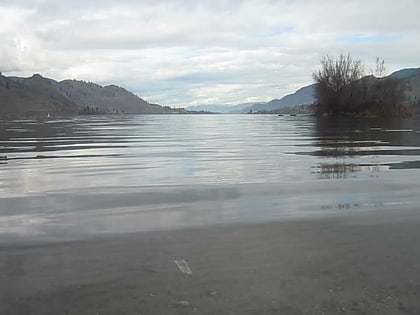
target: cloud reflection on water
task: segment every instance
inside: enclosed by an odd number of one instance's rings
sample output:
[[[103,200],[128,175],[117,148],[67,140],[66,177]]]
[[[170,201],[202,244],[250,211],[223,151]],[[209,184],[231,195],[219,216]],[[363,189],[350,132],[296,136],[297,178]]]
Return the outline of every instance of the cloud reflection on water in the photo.
[[[5,157],[0,167],[0,233],[30,237],[71,238],[104,233],[119,233],[200,225],[279,220],[340,211],[363,211],[369,209],[381,209],[395,206],[408,207],[418,203],[418,188],[420,135],[416,128],[417,122],[413,120],[391,121],[347,121],[337,122],[304,116],[280,117],[273,115],[234,115],[174,116],[104,116],[45,121],[9,121],[0,123],[0,155]]]

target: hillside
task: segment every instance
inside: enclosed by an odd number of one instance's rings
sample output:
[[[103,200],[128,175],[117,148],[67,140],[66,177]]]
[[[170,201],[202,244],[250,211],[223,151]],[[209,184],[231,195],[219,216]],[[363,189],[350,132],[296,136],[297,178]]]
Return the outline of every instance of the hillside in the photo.
[[[36,74],[29,78],[7,77],[0,75],[0,114],[21,115],[45,115],[50,114],[61,115],[113,113],[140,114],[152,114],[175,113],[186,112],[182,110],[177,110],[149,103],[123,88],[113,85],[103,87],[97,84],[73,80],[66,80],[59,82],[51,79],[45,78],[38,74]]]
[[[314,100],[315,84],[311,84],[313,85],[306,86],[296,91],[295,93],[287,95],[280,99],[275,99],[266,103],[253,105],[250,109],[254,112],[263,111],[271,111],[276,110],[287,107],[292,107],[302,105],[306,105],[313,104]]]
[[[215,112],[220,113],[237,114],[265,112],[275,111],[281,109],[285,109],[285,112],[294,111],[294,107],[302,105],[309,105],[314,103],[314,92],[315,84],[313,84],[302,88],[292,94],[287,95],[280,99],[275,99],[268,102],[261,102],[245,103],[232,106],[226,105],[200,105],[190,106],[186,108],[189,110],[203,110]]]
[[[62,114],[75,114],[81,111],[81,107],[79,105],[56,90],[51,81],[44,78],[39,75],[35,75],[31,77],[18,80],[15,78],[8,78],[0,74],[0,114],[15,114],[24,113],[30,115],[53,113]]]
[[[150,104],[132,93],[123,88],[113,85],[103,87],[95,83],[72,80],[67,80],[56,83],[56,88],[64,95],[76,103],[81,105],[85,112],[89,111],[105,113],[145,114],[151,114],[172,113],[175,111],[168,107],[164,107],[157,105]]]
[[[405,89],[404,94],[405,98],[404,101],[405,103],[414,107],[419,114],[420,110],[420,68],[413,69],[407,69],[399,71],[391,75],[395,77],[395,75],[403,80]]]

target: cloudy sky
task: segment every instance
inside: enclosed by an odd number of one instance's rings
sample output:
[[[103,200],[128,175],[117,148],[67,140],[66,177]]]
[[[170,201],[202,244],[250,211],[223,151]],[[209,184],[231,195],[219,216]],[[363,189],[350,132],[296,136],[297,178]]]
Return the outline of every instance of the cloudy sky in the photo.
[[[420,67],[420,0],[358,0],[348,1],[326,0],[162,0],[120,0],[116,1],[82,0],[63,1],[49,0],[0,0],[0,71],[6,75],[30,76],[34,73],[59,80],[70,78],[95,82],[103,85],[116,84],[124,87],[150,102],[173,106],[185,106],[197,104],[233,104],[278,98],[312,82],[311,72],[318,67],[320,57],[326,54],[337,55],[342,51],[348,52],[365,63],[367,72],[373,68],[376,56],[384,59],[389,73],[404,67]]]

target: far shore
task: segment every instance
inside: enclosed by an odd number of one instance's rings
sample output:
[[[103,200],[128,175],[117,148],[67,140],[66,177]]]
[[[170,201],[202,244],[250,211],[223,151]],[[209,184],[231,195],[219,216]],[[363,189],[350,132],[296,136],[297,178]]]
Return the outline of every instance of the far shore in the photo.
[[[31,245],[0,245],[0,314],[237,314],[420,314],[420,209],[377,211],[323,218],[255,224],[241,224],[117,235],[82,241]],[[191,273],[176,264],[185,259]]]

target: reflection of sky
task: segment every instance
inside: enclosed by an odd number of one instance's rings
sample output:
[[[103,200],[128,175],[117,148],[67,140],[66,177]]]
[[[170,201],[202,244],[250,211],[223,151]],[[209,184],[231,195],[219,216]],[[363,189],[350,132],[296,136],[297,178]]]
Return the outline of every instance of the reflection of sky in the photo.
[[[317,170],[332,172],[350,171],[354,175],[365,173],[387,171],[390,163],[402,162],[401,157],[410,155],[410,160],[415,160],[419,150],[414,138],[420,138],[414,131],[394,132],[371,130],[371,134],[346,132],[341,138],[319,137],[313,138],[313,123],[310,118],[298,118],[291,120],[286,117],[243,115],[177,116],[152,116],[118,117],[110,120],[97,118],[92,121],[80,119],[66,124],[60,130],[60,122],[53,126],[49,133],[44,129],[42,134],[30,134],[39,144],[34,152],[32,142],[28,142],[25,150],[5,153],[10,160],[3,164],[0,175],[2,192],[20,194],[70,188],[156,185],[175,184],[290,182],[316,178]],[[20,138],[14,138],[23,146],[25,134],[20,132]],[[408,145],[395,143],[402,137],[408,140]],[[66,131],[65,140],[55,134]],[[9,139],[6,148],[15,145]]]
[[[3,169],[7,169],[8,175],[1,188],[11,193],[25,193],[79,187],[148,185],[152,184],[190,182],[233,182],[278,180],[280,175],[285,176],[294,167],[292,159],[283,150],[294,147],[290,140],[284,139],[282,146],[278,146],[278,136],[288,136],[288,129],[281,128],[267,121],[258,126],[244,115],[240,123],[232,124],[229,116],[209,116],[193,119],[189,116],[172,116],[176,119],[155,116],[131,118],[126,123],[117,121],[114,125],[103,121],[76,121],[70,133],[65,138],[61,136],[54,138],[54,134],[31,134],[30,137],[43,136],[38,140],[31,140],[17,152],[6,152],[9,160]],[[18,141],[21,145],[27,141],[22,134]],[[37,142],[37,150],[33,151],[33,141]],[[59,125],[52,132],[60,133]],[[284,162],[289,158],[289,163]]]
[[[356,210],[417,201],[420,154],[416,153],[420,144],[420,137],[415,128],[379,127],[366,132],[359,125],[357,133],[344,128],[342,134],[331,128],[317,128],[312,117],[280,117],[273,115],[174,115],[170,116],[147,116],[78,118],[69,121],[37,125],[25,129],[25,123],[16,123],[20,134],[11,131],[1,134],[0,141],[7,159],[0,166],[0,215],[32,215],[31,220],[18,221],[25,226],[43,228],[67,224],[69,229],[86,219],[85,228],[89,231],[89,222],[98,221],[98,230],[129,229],[149,229],[171,226],[196,225],[223,222],[253,222],[325,211]],[[0,231],[8,225],[1,220]],[[19,147],[19,150],[4,151],[11,147]],[[121,214],[124,218],[115,219],[115,213]]]

